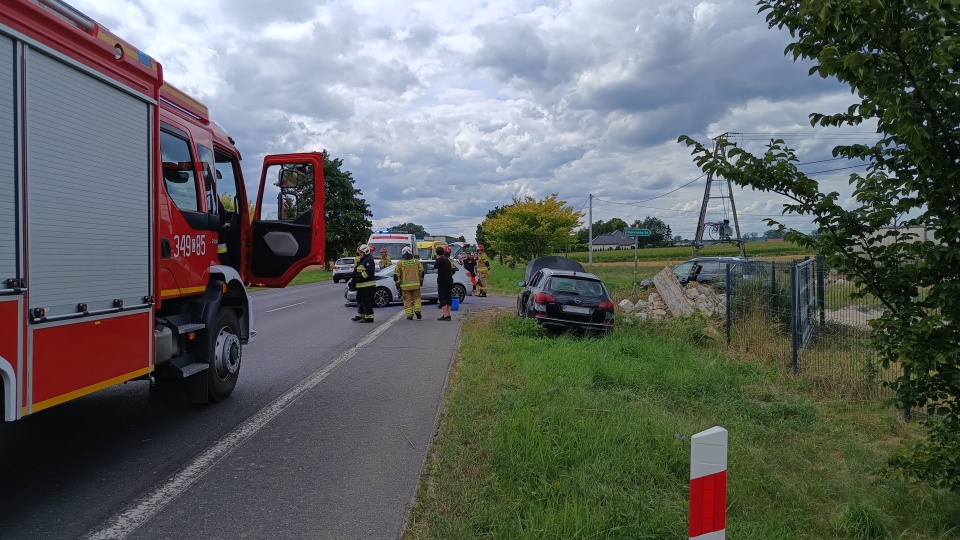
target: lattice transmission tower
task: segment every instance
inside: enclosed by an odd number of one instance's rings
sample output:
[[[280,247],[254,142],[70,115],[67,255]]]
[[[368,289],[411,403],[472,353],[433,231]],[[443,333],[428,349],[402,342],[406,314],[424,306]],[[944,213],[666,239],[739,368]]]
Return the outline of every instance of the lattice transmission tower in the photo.
[[[718,181],[720,196],[711,196],[711,190],[714,182],[713,171],[708,171],[704,195],[694,239],[692,256],[696,257],[703,246],[728,243],[737,245],[741,256],[746,256],[744,243],[741,234],[733,195],[732,182],[728,179],[723,179]],[[729,208],[732,215],[733,228],[730,224],[730,220],[727,213],[727,204],[723,202],[724,220],[716,222],[705,222],[708,205],[712,199],[729,200]],[[714,157],[720,152],[720,141],[725,140],[730,133],[724,133],[714,138]],[[726,194],[724,194],[723,184],[724,180],[726,184]]]

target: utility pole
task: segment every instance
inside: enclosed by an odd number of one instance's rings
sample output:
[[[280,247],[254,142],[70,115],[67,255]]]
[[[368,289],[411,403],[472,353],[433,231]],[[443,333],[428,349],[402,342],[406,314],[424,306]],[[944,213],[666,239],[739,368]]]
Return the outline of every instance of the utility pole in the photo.
[[[713,170],[707,172],[707,178],[703,200],[693,243],[692,257],[696,257],[701,247],[705,246],[704,236],[705,230],[708,226],[711,231],[717,233],[717,238],[709,240],[709,244],[730,243],[735,243],[739,248],[740,255],[745,257],[745,247],[741,235],[733,194],[732,183],[729,178],[726,179],[727,187],[727,195],[723,195],[721,188],[721,196],[711,198],[711,189],[713,181]],[[705,218],[710,199],[729,199],[734,226],[731,230],[727,218],[720,222],[706,223]],[[730,133],[723,133],[713,139],[714,143],[714,157],[718,156],[721,150],[721,141],[725,140]],[[731,236],[734,231],[736,236]]]
[[[593,258],[592,257],[592,241],[593,237],[592,218],[592,194],[589,194],[589,209],[588,213],[589,231],[588,245],[589,259],[589,266],[592,267]]]

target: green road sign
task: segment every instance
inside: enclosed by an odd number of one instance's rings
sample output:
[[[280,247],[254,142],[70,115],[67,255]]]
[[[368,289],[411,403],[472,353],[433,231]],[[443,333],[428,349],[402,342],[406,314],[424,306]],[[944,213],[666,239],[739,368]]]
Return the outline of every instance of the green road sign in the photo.
[[[643,237],[651,235],[651,229],[635,228],[625,228],[625,235],[631,237]]]

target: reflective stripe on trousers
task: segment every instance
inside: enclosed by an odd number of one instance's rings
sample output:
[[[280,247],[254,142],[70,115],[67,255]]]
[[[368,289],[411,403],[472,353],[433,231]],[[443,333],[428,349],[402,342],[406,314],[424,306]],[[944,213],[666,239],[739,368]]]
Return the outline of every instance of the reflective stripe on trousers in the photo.
[[[401,291],[404,307],[405,314],[409,317],[414,315],[415,312],[422,312],[421,291],[420,287],[413,289],[405,289]]]

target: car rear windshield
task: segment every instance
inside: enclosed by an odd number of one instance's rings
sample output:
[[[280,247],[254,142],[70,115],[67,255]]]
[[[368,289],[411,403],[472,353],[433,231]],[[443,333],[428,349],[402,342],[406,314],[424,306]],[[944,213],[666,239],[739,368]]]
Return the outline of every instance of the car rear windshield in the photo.
[[[592,280],[569,277],[563,277],[553,276],[546,288],[551,292],[576,294],[583,297],[601,297],[605,295],[603,286],[600,282]]]
[[[354,258],[342,258],[338,260],[336,264],[341,266],[346,265],[353,265],[355,261]]]

